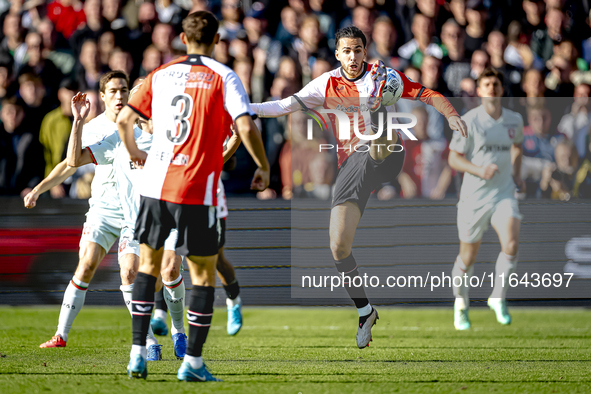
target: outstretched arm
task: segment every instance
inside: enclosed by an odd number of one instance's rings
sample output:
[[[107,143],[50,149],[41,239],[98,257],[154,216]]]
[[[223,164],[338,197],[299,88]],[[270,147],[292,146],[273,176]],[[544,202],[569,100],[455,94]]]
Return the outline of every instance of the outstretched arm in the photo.
[[[229,140],[223,153],[223,158],[225,164],[232,156],[236,151],[240,145],[241,141],[240,137],[237,132],[233,132],[233,133]]]
[[[69,167],[66,160],[64,160],[57,165],[56,165],[49,175],[36,186],[24,198],[24,206],[27,208],[33,208],[36,206],[36,202],[40,195],[49,190],[53,187],[59,185],[76,172],[76,168]]]

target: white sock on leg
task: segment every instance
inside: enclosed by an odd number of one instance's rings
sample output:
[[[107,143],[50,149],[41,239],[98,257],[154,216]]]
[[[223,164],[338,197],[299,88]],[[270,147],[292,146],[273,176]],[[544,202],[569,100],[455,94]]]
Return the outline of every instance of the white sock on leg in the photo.
[[[167,318],[167,312],[161,309],[155,309],[153,317],[156,319],[160,319],[166,322]]]
[[[145,359],[147,359],[147,350],[146,346],[134,345],[132,345],[132,348],[130,354],[130,358],[133,358],[134,356],[139,354],[140,355]]]
[[[192,368],[196,369],[201,368],[202,364],[203,366],[203,361],[202,357],[196,357],[188,355],[185,355],[184,359],[183,360],[184,362],[188,362],[191,366]]]
[[[372,311],[372,307],[371,304],[367,303],[369,304],[364,307],[360,308],[357,308],[359,317],[365,316],[369,315]]]
[[[474,269],[473,265],[468,269],[459,255],[458,255],[454,264],[452,271],[452,281],[453,293],[455,297],[455,309],[467,309],[469,306],[469,285],[468,287],[469,280],[473,273]],[[454,286],[454,277],[462,277],[462,286]],[[467,275],[467,281],[464,280],[464,275]]]
[[[179,333],[185,333],[184,323],[183,319],[185,308],[185,285],[181,274],[179,277],[173,281],[169,282],[162,281],[165,289],[164,294],[165,301],[168,307],[169,312],[171,316],[172,325],[171,330],[172,335]]]
[[[226,298],[226,303],[228,307],[233,307],[241,303],[241,299],[240,296],[238,296],[234,299]]]
[[[495,271],[495,282],[493,290],[491,294],[490,298],[494,298],[505,299],[506,295],[509,285],[509,276],[515,272],[518,260],[518,256],[511,256],[501,252],[500,253],[496,262]],[[503,279],[501,282],[501,276],[502,275]]]
[[[88,286],[89,284],[81,281],[73,277],[69,283],[64,294],[63,300],[60,312],[56,334],[60,336],[67,343],[69,332],[76,317],[84,304]]]

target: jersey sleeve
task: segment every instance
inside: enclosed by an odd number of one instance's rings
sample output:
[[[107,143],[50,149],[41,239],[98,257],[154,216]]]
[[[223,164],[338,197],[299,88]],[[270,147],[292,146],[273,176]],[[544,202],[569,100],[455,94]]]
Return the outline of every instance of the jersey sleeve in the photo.
[[[145,79],[139,89],[128,102],[128,106],[142,117],[148,121],[152,116],[152,96],[153,98],[152,85],[154,73],[155,72],[151,72]]]
[[[468,135],[465,139],[459,131],[454,131],[452,139],[449,145],[449,150],[457,152],[461,154],[465,154],[469,152],[472,148],[473,144],[473,137],[472,122],[468,121],[467,119],[463,118],[466,122],[468,126]]]
[[[230,71],[224,79],[224,105],[227,111],[230,115],[233,121],[244,115],[254,115],[254,113],[251,109],[250,105],[250,101],[242,83],[234,71]]]
[[[299,110],[313,108],[323,105],[325,100],[327,83],[330,77],[327,72],[309,83],[297,93],[287,98],[258,104],[251,104],[252,109],[259,117],[278,117],[290,114]]]
[[[94,164],[99,165],[112,164],[114,160],[116,153],[116,149],[120,141],[118,133],[114,133],[101,141],[86,147],[89,151],[93,160]]]
[[[459,116],[457,112],[447,98],[438,92],[431,90],[408,78],[404,73],[397,71],[403,82],[403,91],[401,98],[409,100],[419,100],[434,107],[439,112],[447,118],[454,116]]]

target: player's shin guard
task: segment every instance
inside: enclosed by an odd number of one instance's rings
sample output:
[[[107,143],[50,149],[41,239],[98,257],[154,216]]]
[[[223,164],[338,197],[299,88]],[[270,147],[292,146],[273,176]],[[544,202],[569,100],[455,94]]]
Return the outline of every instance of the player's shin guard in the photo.
[[[74,276],[69,283],[64,294],[63,300],[60,312],[56,334],[60,336],[63,340],[67,342],[69,332],[76,317],[84,304],[88,286],[90,284],[80,281]]]
[[[138,345],[142,347],[146,347],[146,338],[150,325],[150,321],[154,305],[154,297],[156,277],[139,272],[134,284],[131,305],[133,340],[133,345]]]
[[[182,276],[180,273],[178,278],[170,282],[163,281],[164,295],[166,303],[171,316],[172,324],[172,334],[185,333],[183,318],[185,303],[185,285]]]
[[[505,299],[506,295],[509,285],[509,278],[511,274],[515,272],[518,260],[518,256],[511,256],[506,254],[501,251],[496,262],[495,271],[495,281],[493,290],[491,294],[490,298],[497,299]]]
[[[189,325],[189,332],[188,345],[186,354],[193,357],[201,357],[202,349],[207,337],[211,323],[213,312],[214,295],[215,287],[197,286],[194,285],[192,291],[187,317]]]
[[[456,309],[461,310],[469,308],[469,282],[474,270],[474,266],[467,268],[459,255],[458,255],[455,261],[452,271],[452,277],[453,293],[455,297],[455,303]],[[459,279],[454,280],[455,276],[461,278],[461,283],[459,286],[455,286],[460,283]]]
[[[345,279],[344,287],[360,312],[360,316],[366,315],[371,313],[371,307],[367,298],[363,285],[363,281],[358,271],[355,259],[351,253],[349,256],[341,260],[335,262],[337,270],[344,275],[344,281]],[[368,312],[366,313],[362,314],[364,312]]]

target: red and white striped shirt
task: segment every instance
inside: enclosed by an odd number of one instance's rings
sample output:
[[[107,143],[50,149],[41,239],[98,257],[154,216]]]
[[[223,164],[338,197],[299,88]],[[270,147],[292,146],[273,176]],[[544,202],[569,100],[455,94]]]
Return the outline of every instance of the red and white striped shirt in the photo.
[[[231,69],[208,57],[199,55],[187,55],[164,65],[150,73],[138,91],[127,104],[144,118],[153,120],[154,137],[153,144],[145,164],[140,192],[143,196],[179,204],[217,206],[216,192],[219,178],[223,165],[223,143],[233,121],[244,115],[253,116],[245,89],[237,76]]]

